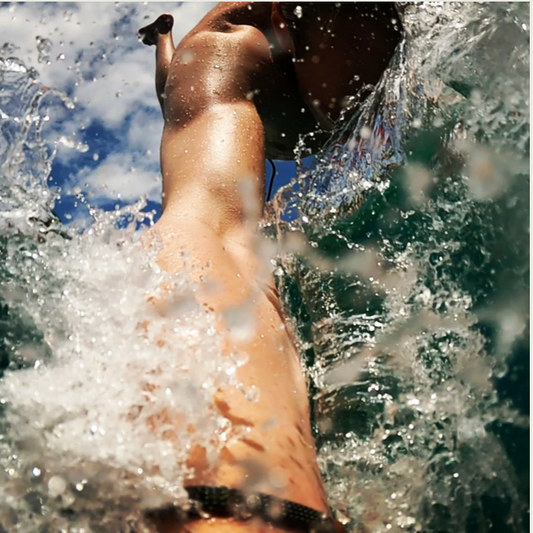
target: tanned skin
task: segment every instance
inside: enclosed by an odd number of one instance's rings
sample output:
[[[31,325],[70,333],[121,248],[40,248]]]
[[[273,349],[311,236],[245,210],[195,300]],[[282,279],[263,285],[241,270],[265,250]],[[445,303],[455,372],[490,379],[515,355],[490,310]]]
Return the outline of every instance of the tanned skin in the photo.
[[[146,238],[156,236],[164,246],[157,262],[169,273],[179,273],[187,266],[191,279],[199,285],[198,298],[208,313],[214,313],[228,353],[245,352],[249,361],[236,372],[245,387],[255,386],[259,392],[258,401],[251,402],[237,389],[218,390],[214,403],[235,427],[247,428],[246,436],[228,442],[214,468],[208,468],[204,449],[193,449],[188,463],[195,473],[185,484],[252,488],[328,513],[328,506],[318,467],[310,423],[306,384],[294,342],[285,320],[269,269],[257,251],[257,228],[263,212],[265,157],[290,158],[299,135],[318,129],[331,129],[341,113],[346,96],[353,94],[365,83],[376,83],[387,65],[399,40],[399,33],[392,29],[390,5],[385,9],[376,4],[344,6],[342,17],[332,10],[332,4],[314,4],[317,19],[310,23],[310,33],[303,44],[291,34],[277,3],[220,3],[175,47],[172,40],[172,15],[165,14],[139,32],[145,44],[156,45],[156,89],[165,122],[161,145],[161,167],[163,179],[163,214]],[[162,533],[185,531],[225,533],[281,531],[256,521],[245,523],[222,519],[201,520],[184,525],[162,517],[156,525]],[[235,338],[227,321],[228,312],[245,305],[255,325],[248,338]],[[161,301],[156,304],[163,315],[169,302]],[[371,5],[375,16],[368,16]]]

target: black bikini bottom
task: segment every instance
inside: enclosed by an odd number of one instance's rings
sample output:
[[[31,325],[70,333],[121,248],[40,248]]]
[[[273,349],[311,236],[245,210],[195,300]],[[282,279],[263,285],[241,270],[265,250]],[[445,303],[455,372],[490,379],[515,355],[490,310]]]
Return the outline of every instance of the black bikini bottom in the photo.
[[[179,523],[185,523],[193,520],[215,518],[232,518],[239,521],[246,521],[254,518],[258,518],[274,527],[296,533],[345,533],[346,530],[342,524],[327,515],[308,507],[272,496],[260,493],[246,493],[237,489],[230,489],[226,487],[190,486],[185,488],[189,496],[190,504],[187,508],[180,508],[173,506],[148,512],[147,517],[157,523],[161,521]]]

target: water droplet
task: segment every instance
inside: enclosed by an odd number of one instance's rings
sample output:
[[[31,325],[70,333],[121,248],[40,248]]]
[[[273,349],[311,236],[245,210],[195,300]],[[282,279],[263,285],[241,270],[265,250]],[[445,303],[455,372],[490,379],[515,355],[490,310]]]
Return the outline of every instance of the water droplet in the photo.
[[[38,59],[37,59],[39,63],[49,63],[50,59],[50,54],[52,43],[49,39],[44,38],[38,35],[36,38],[37,43]]]
[[[360,130],[360,137],[363,139],[368,139],[371,137],[372,131],[368,126],[363,126]]]
[[[238,352],[233,356],[233,360],[238,368],[239,368],[246,364],[249,360],[249,355],[245,352]]]
[[[247,401],[254,402],[258,401],[260,395],[260,391],[258,387],[254,385],[248,387],[245,392],[244,395]]]
[[[63,494],[67,487],[67,483],[62,477],[58,476],[54,476],[49,479],[47,486],[48,490],[51,497],[55,497]]]
[[[284,506],[282,502],[277,500],[272,501],[268,506],[267,512],[269,517],[274,520],[277,520],[283,516],[284,516],[285,510]]]

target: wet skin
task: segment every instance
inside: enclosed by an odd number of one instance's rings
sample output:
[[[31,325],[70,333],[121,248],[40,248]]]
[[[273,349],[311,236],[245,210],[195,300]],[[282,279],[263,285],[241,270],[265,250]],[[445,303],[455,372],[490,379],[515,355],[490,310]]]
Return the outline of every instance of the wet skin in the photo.
[[[188,464],[195,472],[186,483],[251,488],[297,502],[326,513],[328,509],[311,432],[306,385],[291,332],[287,324],[266,262],[261,256],[257,231],[263,208],[265,155],[289,157],[299,134],[315,129],[317,124],[330,129],[341,112],[343,99],[369,80],[376,82],[390,58],[398,39],[389,35],[390,13],[367,17],[368,8],[349,10],[341,18],[326,5],[316,7],[318,16],[329,23],[312,22],[313,39],[307,43],[309,51],[287,33],[283,20],[271,3],[220,3],[174,48],[170,28],[173,19],[167,14],[140,31],[146,44],[156,44],[156,89],[165,121],[161,147],[161,167],[163,178],[163,212],[160,220],[145,238],[147,242],[155,235],[164,246],[157,260],[163,269],[176,274],[187,266],[191,279],[199,285],[198,299],[208,312],[216,315],[227,353],[243,352],[249,359],[236,373],[245,387],[255,386],[259,391],[258,401],[251,403],[238,389],[219,390],[214,401],[221,413],[247,433],[227,443],[215,467],[208,466],[203,448],[192,450]],[[188,523],[186,531],[277,531],[265,525],[218,520]],[[244,305],[255,326],[245,340],[231,335],[229,313]],[[158,528],[166,532],[184,531],[184,526],[161,519]],[[372,60],[363,60],[363,46],[376,52]],[[163,316],[169,303],[163,299],[155,304]],[[362,52],[349,55],[342,44]],[[355,36],[352,25],[357,22],[363,29]],[[316,71],[320,63],[330,66]],[[361,79],[351,82],[356,72]]]
[[[306,137],[306,147],[314,153],[326,139],[345,107],[348,97],[356,94],[368,84],[376,84],[387,66],[401,37],[401,27],[398,15],[392,3],[342,3],[340,10],[331,2],[321,2],[297,4],[311,10],[304,38],[292,37],[289,25],[276,3],[258,2],[227,3],[216,6],[183,40],[205,31],[227,33],[238,27],[250,26],[262,32],[270,47],[270,60],[260,67],[251,80],[252,96],[264,127],[267,157],[290,160],[294,158],[294,148],[300,135],[315,132],[314,138]],[[172,61],[174,49],[171,39],[164,39],[158,48],[158,67],[156,73],[156,89],[161,105],[168,69]],[[168,34],[168,15],[162,15],[157,21],[139,31],[149,35],[144,44],[156,44],[157,32]],[[234,67],[234,61],[241,59],[236,53],[226,56],[226,69]]]

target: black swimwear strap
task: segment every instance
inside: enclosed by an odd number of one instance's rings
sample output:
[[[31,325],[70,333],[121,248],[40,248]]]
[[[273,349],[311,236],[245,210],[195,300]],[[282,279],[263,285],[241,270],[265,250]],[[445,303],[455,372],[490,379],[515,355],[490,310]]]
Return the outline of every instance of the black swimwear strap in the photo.
[[[245,521],[255,517],[276,527],[293,532],[326,533],[333,533],[344,531],[344,528],[330,517],[311,508],[266,494],[258,493],[247,494],[240,490],[224,487],[190,486],[185,488],[191,500],[200,504],[201,509],[195,513],[201,518],[203,512],[211,517],[224,518],[233,518],[240,521]]]
[[[223,487],[197,486],[185,487],[190,499],[190,508],[179,511],[175,509],[166,509],[148,513],[153,517],[170,512],[176,512],[180,516],[189,520],[204,518],[232,518],[239,521],[246,521],[256,517],[264,522],[281,529],[296,533],[345,533],[345,528],[340,523],[327,515],[308,507],[269,495],[260,493],[246,493],[240,490]]]

